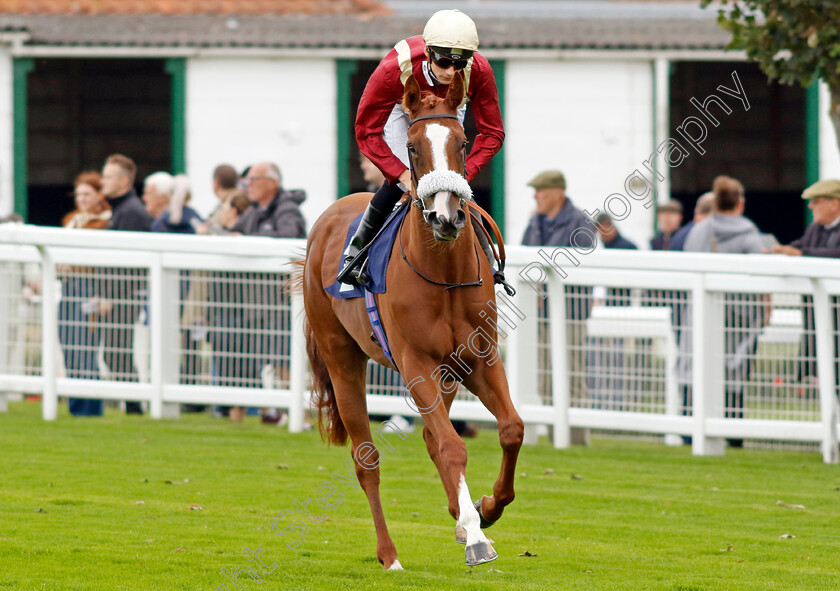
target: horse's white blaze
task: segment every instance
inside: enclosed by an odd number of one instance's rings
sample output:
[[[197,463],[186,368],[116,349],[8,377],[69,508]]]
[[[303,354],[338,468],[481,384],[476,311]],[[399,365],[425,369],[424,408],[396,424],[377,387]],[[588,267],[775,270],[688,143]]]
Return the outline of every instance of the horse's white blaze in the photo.
[[[429,141],[431,148],[433,167],[433,171],[442,171],[449,170],[448,161],[446,150],[446,143],[450,133],[450,129],[440,124],[433,123],[426,126],[426,136]],[[449,208],[449,203],[450,191],[440,191],[436,193],[434,202],[432,209],[437,215],[439,219],[445,218],[451,220],[455,218]]]
[[[455,219],[455,215],[450,209],[450,203],[451,191],[440,191],[435,194],[432,210],[437,214],[439,219],[445,218],[451,220]]]
[[[446,143],[450,133],[450,129],[440,124],[433,123],[426,126],[426,136],[430,143],[431,147],[434,170],[449,170],[446,148]]]
[[[480,517],[471,499],[463,473],[460,477],[460,481],[458,499],[460,512],[458,521],[467,533],[466,545],[470,546],[474,544],[486,541],[486,537],[480,528]]]

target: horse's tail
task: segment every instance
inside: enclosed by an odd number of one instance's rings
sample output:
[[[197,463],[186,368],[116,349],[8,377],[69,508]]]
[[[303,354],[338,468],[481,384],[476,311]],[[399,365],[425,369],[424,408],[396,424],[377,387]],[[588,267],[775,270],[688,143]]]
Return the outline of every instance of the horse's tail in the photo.
[[[346,428],[341,418],[337,404],[333,385],[327,367],[322,358],[309,321],[305,319],[305,332],[307,352],[311,366],[313,402],[318,411],[319,428],[322,438],[330,444],[344,445],[347,441],[348,435]]]

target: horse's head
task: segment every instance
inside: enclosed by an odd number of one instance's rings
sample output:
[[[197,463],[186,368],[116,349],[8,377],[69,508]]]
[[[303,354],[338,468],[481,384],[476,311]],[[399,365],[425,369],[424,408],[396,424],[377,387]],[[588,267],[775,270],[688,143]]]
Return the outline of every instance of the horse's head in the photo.
[[[413,76],[406,81],[403,105],[412,121],[408,131],[408,152],[418,205],[422,208],[424,216],[438,241],[450,241],[456,239],[467,220],[467,214],[464,208],[467,200],[471,198],[472,192],[465,177],[465,169],[467,140],[463,129],[457,118],[457,110],[464,97],[464,82],[461,74],[457,74],[450,86],[446,97],[442,99],[433,95],[422,96],[419,86]]]

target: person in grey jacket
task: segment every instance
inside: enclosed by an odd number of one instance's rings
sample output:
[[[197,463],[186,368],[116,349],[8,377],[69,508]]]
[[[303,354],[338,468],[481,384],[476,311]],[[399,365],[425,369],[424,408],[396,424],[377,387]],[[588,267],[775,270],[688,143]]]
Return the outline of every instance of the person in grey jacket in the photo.
[[[715,201],[715,212],[710,216],[692,228],[685,241],[684,252],[712,252],[741,254],[762,253],[763,247],[759,230],[753,222],[743,216],[745,202],[743,185],[737,180],[724,176],[719,176],[714,180],[713,190]]]
[[[724,307],[725,391],[725,418],[744,418],[744,392],[761,330],[767,310],[764,296],[756,294],[733,294],[727,294]],[[759,231],[754,223],[743,216],[745,202],[743,185],[735,179],[725,176],[719,176],[713,182],[715,213],[694,226],[686,239],[684,250],[688,252],[707,252],[741,254],[762,253],[763,247]],[[731,447],[742,447],[743,439],[729,439]]]
[[[307,198],[304,191],[286,191],[282,189],[282,179],[279,168],[274,163],[262,162],[251,166],[245,179],[248,189],[248,196],[253,205],[240,218],[233,228],[233,232],[251,236],[261,236],[295,238],[304,238],[306,234],[306,224],[299,205]]]

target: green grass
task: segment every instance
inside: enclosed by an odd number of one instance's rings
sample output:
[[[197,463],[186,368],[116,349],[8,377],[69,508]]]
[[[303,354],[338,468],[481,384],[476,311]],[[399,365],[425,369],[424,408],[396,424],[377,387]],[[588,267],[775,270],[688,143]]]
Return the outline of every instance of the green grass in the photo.
[[[591,447],[555,451],[546,441],[523,449],[517,472],[517,498],[489,533],[500,559],[473,569],[465,567],[463,546],[456,545],[441,483],[417,432],[384,453],[382,493],[386,514],[405,572],[384,572],[374,558],[374,531],[362,490],[339,483],[344,500],[323,523],[310,524],[305,542],[291,550],[284,545],[296,535],[280,536],[272,532],[272,518],[298,500],[314,499],[315,490],[334,471],[343,471],[347,448],[326,448],[314,432],[290,436],[286,430],[260,425],[253,417],[239,426],[204,415],[187,415],[175,422],[124,416],[110,409],[103,419],[76,419],[63,412],[56,423],[41,422],[38,403],[13,403],[0,420],[0,590],[213,590],[233,587],[219,572],[246,563],[245,549],[262,548],[262,560],[278,567],[259,584],[242,577],[247,590],[304,589],[537,589],[694,591],[748,589],[840,589],[840,471],[813,453],[731,449],[725,457],[692,458],[688,449],[624,440],[595,439]],[[494,432],[484,431],[469,443],[468,480],[473,497],[488,493],[497,473],[500,456]],[[776,503],[805,505],[801,510]]]

